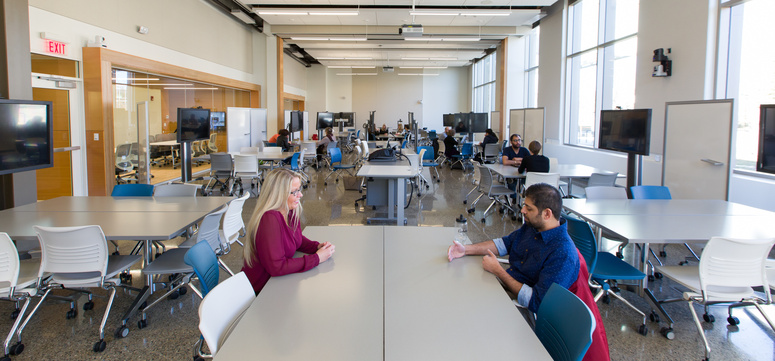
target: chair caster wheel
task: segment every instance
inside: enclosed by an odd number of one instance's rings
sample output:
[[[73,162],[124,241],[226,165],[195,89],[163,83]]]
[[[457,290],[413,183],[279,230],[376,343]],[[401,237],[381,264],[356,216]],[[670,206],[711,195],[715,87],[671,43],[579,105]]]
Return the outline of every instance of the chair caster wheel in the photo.
[[[355,201],[355,207],[358,207],[359,206],[357,201],[356,203]]]
[[[727,320],[730,326],[736,326],[740,324],[740,320],[736,317],[732,316],[728,316]]]
[[[602,302],[606,304],[610,304],[610,296],[606,294],[602,298]]]
[[[168,296],[169,301],[170,300],[174,300],[178,298],[179,296],[179,292],[177,291],[173,292]]]
[[[517,217],[516,216],[512,216],[511,219],[512,221],[516,221],[517,219]]]
[[[486,219],[484,218],[482,218],[481,221],[481,223],[486,223]]]
[[[180,294],[181,296],[186,294],[187,293],[187,289],[184,287],[182,287],[178,289],[179,296]]]
[[[675,337],[674,331],[672,328],[664,327],[659,332],[666,338],[670,340],[673,340]]]
[[[644,336],[646,336],[648,333],[648,329],[645,324],[642,324],[638,329],[638,333]]]
[[[9,349],[10,356],[11,355],[17,355],[21,354],[24,350],[24,345],[20,342],[15,343],[17,344],[12,345]]]
[[[106,343],[104,340],[100,340],[94,344],[93,349],[94,352],[102,352],[104,351],[106,347]]]
[[[145,309],[147,306],[147,301],[144,301],[139,307],[140,310]]]
[[[715,322],[715,317],[712,315],[705,313],[707,314],[703,314],[703,320],[706,322],[712,323]]]
[[[338,179],[339,178],[335,179],[335,183],[338,183]]]
[[[663,277],[663,275],[659,272],[655,272],[654,275],[654,277],[658,279],[662,279]]]
[[[125,326],[122,325],[117,328],[114,334],[115,338],[123,338],[127,337],[129,333],[129,329]]]
[[[15,310],[11,312],[10,316],[12,320],[14,320],[19,317],[20,311],[19,309],[15,309]]]
[[[111,253],[111,255],[120,255],[119,251],[114,251],[116,252]]]
[[[473,208],[469,209],[466,211],[469,213],[474,213],[475,211],[475,209]]]
[[[623,255],[622,252],[618,251],[616,253],[616,257],[620,258],[618,259],[623,259]]]
[[[667,255],[665,251],[660,251],[659,254],[659,256],[664,258],[664,257],[668,256]]]
[[[327,185],[327,182],[324,182],[324,185]]]
[[[463,204],[467,204],[467,200],[465,200],[464,199]]]
[[[653,282],[655,279],[656,278],[652,275],[648,275],[648,277],[647,277],[649,282]]]
[[[649,318],[651,322],[653,322],[658,323],[660,320],[660,318],[658,314],[654,311],[653,311],[649,314]]]
[[[146,327],[147,327],[147,320],[139,320],[137,323],[138,329],[142,329]]]
[[[71,319],[76,317],[77,315],[78,314],[76,309],[70,309],[66,314],[66,319]]]
[[[84,311],[92,310],[94,307],[94,303],[93,301],[89,301],[85,303],[84,303],[82,307]]]

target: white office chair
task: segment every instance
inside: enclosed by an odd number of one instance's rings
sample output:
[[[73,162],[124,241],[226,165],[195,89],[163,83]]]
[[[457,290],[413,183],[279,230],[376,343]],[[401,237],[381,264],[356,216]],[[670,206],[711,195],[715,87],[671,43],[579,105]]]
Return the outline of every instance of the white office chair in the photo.
[[[23,319],[32,297],[37,293],[36,283],[40,266],[39,260],[32,260],[20,262],[17,249],[7,233],[0,232],[0,282],[3,286],[0,290],[0,299],[22,304],[22,306],[13,311],[12,316],[14,322],[3,344],[4,356],[20,354],[24,349],[21,338],[21,334],[16,334]],[[11,346],[10,343],[14,338],[15,334],[17,342]]]
[[[222,227],[219,233],[221,245],[229,248],[226,252],[227,254],[229,250],[232,243],[237,243],[244,247],[243,243],[238,239],[245,236],[246,232],[245,225],[242,217],[243,207],[245,202],[249,196],[247,194],[242,197],[233,200],[229,202],[228,207],[223,217]]]
[[[572,194],[569,196],[576,198],[583,197],[586,193],[586,189],[593,187],[614,187],[618,176],[617,172],[612,173],[592,173],[588,179],[584,188],[585,190],[584,194]],[[625,193],[626,195],[626,188]]]
[[[245,189],[244,181],[247,179],[250,185],[247,194],[252,196],[253,194],[257,197],[260,190],[260,175],[258,162],[255,156],[242,154],[240,155],[234,155],[234,170],[235,186],[239,186],[239,195],[241,196]]]
[[[199,328],[202,335],[205,340],[212,355],[214,357],[239,320],[255,298],[253,288],[244,272],[239,273],[227,279],[219,284],[207,294],[200,304],[199,309]]]
[[[273,154],[278,153],[282,153],[282,147],[270,146],[265,146],[263,150],[264,153],[269,153]]]
[[[627,193],[625,188],[621,187],[609,186],[592,186],[586,188],[586,199],[591,200],[618,199],[628,199]]]
[[[40,306],[54,289],[68,288],[78,292],[88,293],[88,301],[83,305],[84,311],[94,308],[91,292],[79,290],[83,288],[102,288],[110,291],[106,308],[99,329],[99,339],[93,346],[94,352],[103,352],[106,346],[104,330],[116,292],[116,287],[131,288],[121,284],[119,274],[127,270],[143,258],[138,255],[108,255],[107,242],[102,229],[97,225],[90,226],[66,227],[49,227],[33,226],[41,245],[42,251],[41,265],[38,274],[38,283],[46,291],[19,330],[19,334]],[[116,338],[128,336],[128,328],[123,323],[115,332]],[[76,302],[72,301],[70,310],[67,314],[67,319],[77,316]],[[44,279],[50,273],[50,278]]]
[[[197,196],[200,186],[193,184],[188,184],[172,183],[170,184],[161,184],[154,187],[154,197],[193,197]]]
[[[683,293],[683,299],[661,300],[659,304],[686,300],[705,348],[705,360],[709,359],[710,347],[699,319],[692,303],[703,304],[705,311],[703,317],[706,322],[714,322],[714,317],[708,313],[708,307],[713,304],[724,303],[732,303],[728,310],[729,316],[727,320],[732,327],[740,323],[732,314],[732,309],[741,306],[754,305],[766,319],[772,329],[775,330],[775,324],[760,305],[771,302],[771,293],[769,287],[764,287],[765,299],[758,297],[751,288],[768,284],[766,260],[770,250],[775,242],[775,238],[761,239],[740,239],[713,237],[707,242],[698,266],[656,266],[657,270],[667,277],[690,290]]]
[[[219,258],[219,263],[221,267],[231,275],[235,274],[231,270],[219,257],[228,252],[227,245],[223,245],[220,233],[220,224],[223,216],[228,208],[228,206],[224,206],[204,217],[199,226],[198,232],[192,237],[181,243],[178,247],[181,248],[190,248],[195,244],[204,241],[208,242]]]
[[[259,152],[259,148],[257,147],[241,147],[240,149],[240,153],[243,154],[256,154]]]

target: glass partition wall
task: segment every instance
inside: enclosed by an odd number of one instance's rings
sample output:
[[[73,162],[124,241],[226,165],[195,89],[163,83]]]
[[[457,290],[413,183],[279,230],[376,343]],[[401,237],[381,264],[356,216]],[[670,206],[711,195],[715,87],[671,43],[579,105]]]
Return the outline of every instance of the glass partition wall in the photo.
[[[192,146],[192,156],[196,158],[204,153],[216,151],[227,151],[226,127],[228,127],[228,119],[224,119],[227,107],[250,107],[250,92],[242,90],[187,80],[121,69],[113,67],[112,72],[113,95],[113,134],[116,153],[116,170],[118,182],[138,182],[135,172],[139,171],[140,183],[146,183],[143,179],[144,167],[141,161],[143,153],[147,153],[150,166],[150,183],[155,184],[180,177],[180,150],[175,146],[178,108],[196,108],[211,109],[211,141],[200,142]],[[209,170],[209,162],[202,161],[192,163],[193,174]],[[148,148],[144,145],[145,134],[141,134],[147,126],[137,123],[147,120]],[[169,142],[169,145],[153,145],[161,142]],[[140,115],[138,109],[145,113]]]

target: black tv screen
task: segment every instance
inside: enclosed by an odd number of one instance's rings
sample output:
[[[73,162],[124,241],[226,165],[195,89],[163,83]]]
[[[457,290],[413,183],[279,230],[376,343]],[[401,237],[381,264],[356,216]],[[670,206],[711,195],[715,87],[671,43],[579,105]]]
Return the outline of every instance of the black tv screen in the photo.
[[[226,115],[225,112],[221,112],[211,111],[210,114],[211,127],[214,128],[219,127],[223,127],[227,124],[225,124],[225,119]]]
[[[178,108],[178,123],[177,138],[178,142],[184,142],[198,140],[210,139],[210,109]]]
[[[8,100],[2,99],[0,103],[0,174],[7,174],[44,168],[53,167],[53,117],[52,102],[46,101],[16,100]]]
[[[757,166],[756,170],[760,172],[772,173],[775,174],[775,104],[770,105],[760,105],[760,120],[759,143]]]
[[[333,121],[334,117],[333,113],[327,112],[318,112],[317,115],[317,129],[323,129],[334,126],[333,125]]]
[[[455,114],[444,114],[442,120],[442,126],[449,127],[454,127],[455,125]]]
[[[469,127],[469,131],[475,133],[483,133],[489,128],[488,113],[470,113],[469,116],[470,125]]]
[[[291,111],[290,114],[290,120],[289,131],[292,132],[296,132],[301,131],[303,126],[302,123],[303,116],[301,111]]]
[[[334,113],[334,116],[335,120],[344,120],[343,125],[345,127],[353,127],[354,125],[354,120],[355,114],[352,112],[342,112],[338,113]]]
[[[623,152],[632,154],[645,155],[649,155],[650,147],[651,113],[651,109],[635,109],[633,110],[602,110],[600,118],[600,130],[598,140],[598,148]]]

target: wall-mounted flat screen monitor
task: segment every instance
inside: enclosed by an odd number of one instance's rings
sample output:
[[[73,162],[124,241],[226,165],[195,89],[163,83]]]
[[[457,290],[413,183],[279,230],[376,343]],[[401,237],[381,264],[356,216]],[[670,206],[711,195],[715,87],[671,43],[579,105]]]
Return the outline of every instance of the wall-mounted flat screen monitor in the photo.
[[[600,133],[598,139],[598,148],[640,155],[649,155],[650,147],[651,113],[651,109],[635,109],[633,110],[602,110],[600,118]]]
[[[198,140],[210,139],[210,129],[211,125],[210,120],[210,109],[178,108],[178,123],[177,138],[178,142],[184,142]]]
[[[456,125],[455,122],[455,118],[454,114],[444,114],[443,117],[443,126],[446,127],[453,127]]]
[[[335,121],[343,120],[343,124],[341,124],[345,127],[353,127],[354,123],[355,113],[351,112],[342,112],[338,113],[333,113],[334,115]],[[336,122],[336,126],[340,123]]]
[[[489,113],[469,113],[469,120],[470,122],[469,131],[475,133],[482,133],[486,131],[489,127]]]
[[[0,100],[0,174],[7,174],[44,168],[53,167],[53,117],[52,102],[44,101],[16,100]]]
[[[334,114],[330,112],[318,112],[317,115],[317,129],[324,129],[330,127],[334,126],[333,125]]]
[[[454,119],[454,128],[457,133],[459,133],[468,132],[469,122],[469,114],[467,113],[455,113],[454,115],[453,113]],[[462,122],[462,126],[461,128],[461,124]]]
[[[303,115],[301,111],[291,111],[290,114],[290,120],[289,129],[287,129],[291,132],[297,132],[302,130],[303,129],[302,118],[303,120]]]
[[[775,104],[770,105],[760,105],[760,121],[759,144],[759,148],[757,164],[757,171],[775,174]]]
[[[214,111],[210,112],[210,117],[211,127],[214,129],[218,127],[225,127],[226,123],[225,124],[226,113],[224,112],[219,112]]]

